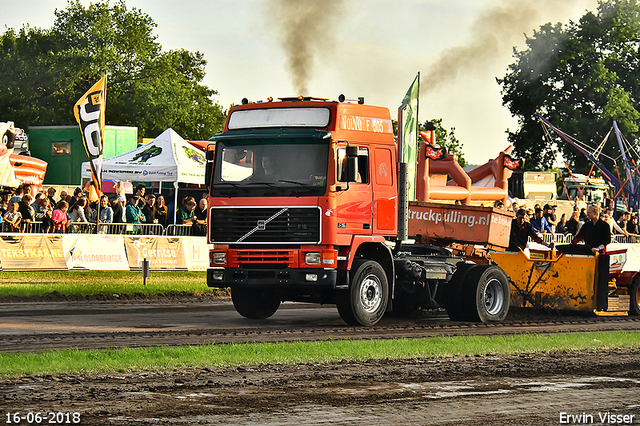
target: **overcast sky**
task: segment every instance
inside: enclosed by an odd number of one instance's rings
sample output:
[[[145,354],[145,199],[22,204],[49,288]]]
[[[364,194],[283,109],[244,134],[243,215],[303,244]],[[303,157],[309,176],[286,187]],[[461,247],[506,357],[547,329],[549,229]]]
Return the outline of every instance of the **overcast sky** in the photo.
[[[164,50],[181,48],[202,52],[208,62],[204,84],[218,92],[216,99],[225,109],[245,97],[252,100],[290,96],[299,94],[335,99],[342,93],[353,98],[364,96],[366,103],[389,107],[393,118],[397,115],[397,109],[417,72],[421,73],[420,121],[441,117],[446,128],[454,127],[469,162],[481,165],[507,146],[506,129],[517,129],[517,122],[501,103],[500,87],[494,80],[504,75],[511,62],[513,46],[524,47],[524,37],[544,23],[576,21],[588,10],[595,11],[596,0],[210,0],[125,0],[129,8],[135,7],[150,15],[157,25],[156,34]],[[67,0],[0,0],[0,31],[28,24],[33,27],[51,28],[54,18],[54,10],[67,8]]]

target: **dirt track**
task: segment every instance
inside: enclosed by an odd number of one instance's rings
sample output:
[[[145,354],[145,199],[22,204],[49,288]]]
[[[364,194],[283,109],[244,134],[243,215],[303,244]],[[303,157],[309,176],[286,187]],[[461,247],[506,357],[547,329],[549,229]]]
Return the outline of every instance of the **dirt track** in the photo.
[[[0,380],[0,422],[7,424],[7,414],[43,412],[42,424],[48,424],[49,412],[79,413],[82,425],[155,425],[159,424],[272,425],[328,424],[335,425],[526,425],[601,424],[600,415],[614,414],[618,424],[640,424],[640,348],[630,350],[452,358],[285,366],[270,365],[251,368],[221,368],[96,375],[39,376]],[[219,331],[221,327],[236,331],[248,341],[246,336],[273,339],[277,330],[287,328],[311,338],[324,329],[334,336],[354,332],[341,322],[333,308],[294,305],[281,310],[260,329],[256,323],[239,317],[226,302],[174,301],[156,306],[157,301],[105,304],[60,302],[52,304],[8,303],[0,311],[0,332],[5,342],[21,343],[62,340],[63,347],[74,341],[59,330],[77,326],[75,341],[106,335],[120,335],[124,342],[150,345],[164,332],[175,338],[193,335],[193,324]],[[413,319],[413,326],[394,319],[386,319],[376,334],[418,332],[447,327],[445,319]],[[453,323],[454,333],[486,334],[492,329]],[[638,330],[636,321],[617,322],[604,319],[595,326],[622,324],[628,329]],[[568,324],[569,329],[594,326],[589,319]],[[586,414],[586,421],[567,423],[568,416]],[[522,331],[524,324],[519,318],[510,333]],[[563,331],[553,318],[549,332]],[[109,328],[97,334],[93,327]],[[135,331],[117,332],[124,327]]]
[[[274,425],[330,424],[335,425],[524,425],[603,424],[599,416],[615,415],[616,424],[640,424],[640,347],[632,350],[476,357],[284,366],[271,365],[249,368],[221,368],[94,375],[47,376],[0,380],[0,422],[9,424],[7,414],[43,412],[41,423],[24,421],[20,424],[49,424],[49,419],[67,421],[66,416],[50,417],[48,413],[77,413],[83,425],[155,425],[159,424]],[[114,345],[194,344],[200,341],[236,333],[234,339],[263,341],[359,337],[392,336],[511,333],[617,329],[638,330],[640,324],[632,318],[618,320],[577,318],[565,323],[560,316],[540,316],[541,324],[517,317],[500,326],[486,327],[449,321],[438,316],[406,320],[385,318],[379,327],[367,331],[344,326],[334,308],[311,305],[287,305],[266,322],[249,321],[236,314],[228,300],[186,300],[103,301],[63,300],[35,303],[13,300],[0,304],[0,347],[7,351],[22,352],[29,345],[43,350],[43,345],[69,347],[85,341],[91,347]],[[568,416],[583,414],[586,421],[567,422]]]
[[[90,376],[36,377],[0,381],[1,406],[5,422],[7,413],[18,411],[24,414],[30,410],[78,412],[85,425],[121,424],[152,425],[162,424],[269,425],[330,424],[341,425],[561,425],[561,415],[591,415],[599,425],[599,415],[611,414],[633,416],[633,424],[640,424],[640,350],[457,358],[432,360],[378,361],[324,365],[266,366],[250,368],[204,369]]]

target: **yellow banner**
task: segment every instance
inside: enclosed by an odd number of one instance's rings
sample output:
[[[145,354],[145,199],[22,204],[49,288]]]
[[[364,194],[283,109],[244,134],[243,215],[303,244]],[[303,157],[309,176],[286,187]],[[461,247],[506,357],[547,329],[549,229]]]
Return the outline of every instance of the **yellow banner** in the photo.
[[[106,75],[80,98],[73,108],[74,115],[80,127],[85,148],[90,161],[92,178],[97,189],[99,190],[101,185],[102,163],[102,157],[104,141],[105,116],[106,102],[106,84],[107,78]]]
[[[61,235],[40,235],[34,234],[26,236],[4,236],[0,237],[0,259],[2,270],[20,270],[67,269]]]

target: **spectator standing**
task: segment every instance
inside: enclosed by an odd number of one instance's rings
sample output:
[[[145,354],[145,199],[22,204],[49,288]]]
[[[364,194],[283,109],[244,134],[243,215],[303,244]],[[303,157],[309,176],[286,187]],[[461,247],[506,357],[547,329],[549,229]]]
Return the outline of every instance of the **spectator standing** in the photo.
[[[52,233],[54,230],[54,223],[52,219],[53,210],[51,207],[50,202],[48,197],[43,197],[42,203],[40,207],[40,211],[36,213],[36,219],[42,223],[42,232],[47,233]]]
[[[118,200],[122,208],[122,206],[126,201],[125,189],[123,181],[117,181],[114,187],[116,192],[116,197]]]
[[[185,197],[183,206],[177,211],[176,216],[176,224],[187,224],[192,225],[195,220],[195,213],[196,203],[194,197]]]
[[[626,230],[627,226],[628,221],[629,223],[630,218],[630,214],[628,211],[624,211],[626,212],[623,212],[620,218],[617,223],[620,228]]]
[[[543,214],[543,210],[538,207],[535,211],[535,218],[530,222],[534,230],[539,233],[552,233],[551,227],[545,218]]]
[[[68,213],[68,218],[70,222],[88,222],[85,213],[85,206],[87,202],[86,198],[80,197],[70,209]]]
[[[638,222],[638,216],[636,215],[632,215],[627,225],[626,229],[629,234],[637,235],[640,234],[640,232]]]
[[[55,195],[57,191],[55,187],[49,187],[47,190],[47,197],[49,200],[50,206],[54,206],[56,203],[55,199]]]
[[[165,229],[167,227],[167,223],[168,209],[165,203],[164,195],[158,193],[154,207],[154,216],[158,223],[162,225]]]
[[[616,233],[621,234],[628,235],[627,231],[618,225],[613,218],[613,208],[605,208],[602,219],[609,225],[610,229],[612,235]]]
[[[22,219],[23,228],[23,232],[31,232],[31,228],[32,224],[35,220],[35,211],[31,204],[33,198],[30,194],[26,193],[22,198],[22,202],[18,203],[19,209]]]
[[[125,211],[125,218],[127,223],[139,224],[145,222],[145,217],[141,210],[138,206],[139,197],[135,194],[131,197],[130,201],[127,205]]]
[[[0,216],[3,216],[4,214],[8,209],[9,204],[9,200],[11,196],[11,192],[7,191],[1,193],[0,198]]]
[[[18,187],[15,191],[14,195],[10,198],[9,203],[19,203],[22,201],[22,197],[26,194],[30,194],[31,190],[31,186],[27,184]]]
[[[557,224],[555,229],[555,233],[561,234],[565,234],[566,232],[566,226],[567,220],[566,215],[567,214],[563,213],[560,218],[560,219]]]
[[[102,195],[100,198],[100,207],[92,212],[92,219],[91,221],[99,224],[112,223],[113,221],[113,209],[109,205],[109,201],[107,195]],[[98,210],[99,212],[99,218],[98,215]]]
[[[146,186],[143,184],[137,184],[135,188],[135,194],[138,198],[137,205],[141,210],[143,208],[145,203],[144,198],[146,190]]]
[[[192,235],[201,236],[206,236],[207,212],[207,200],[204,198],[200,200],[197,208],[195,210],[195,219],[192,226]]]
[[[97,224],[99,233],[106,233],[109,226],[104,224],[109,224],[113,222],[113,210],[109,205],[109,201],[108,196],[103,194],[100,198],[99,202],[99,206],[93,213],[92,218],[92,222],[95,222]]]
[[[556,233],[555,228],[557,224],[557,206],[551,206],[548,204],[546,204],[543,209],[543,215],[549,225],[550,228],[553,234],[555,231]]]
[[[20,224],[22,219],[20,212],[18,210],[18,203],[10,203],[7,211],[3,216],[4,227],[5,232],[19,232],[20,228]]]
[[[69,206],[69,210],[73,208],[74,204],[76,204],[78,200],[84,197],[84,193],[80,187],[78,187],[74,190],[74,194],[72,198],[68,201]]]
[[[579,213],[578,211],[573,211],[571,217],[567,222],[565,226],[565,234],[570,234],[574,236],[578,234],[580,228]]]
[[[145,196],[145,201],[144,205],[141,210],[145,217],[145,223],[150,224],[158,223],[155,217],[154,206],[156,199],[155,194],[150,193]]]
[[[113,223],[124,223],[123,214],[123,207],[118,196],[114,195],[115,196],[111,196],[110,200],[111,208],[113,212]]]
[[[58,203],[52,213],[52,218],[54,225],[54,229],[56,233],[64,233],[69,225],[69,221],[67,215],[68,207],[68,203],[64,200],[58,201]]]
[[[582,225],[585,221],[586,223],[587,217],[586,208],[582,208],[580,211],[579,217],[579,221]]]

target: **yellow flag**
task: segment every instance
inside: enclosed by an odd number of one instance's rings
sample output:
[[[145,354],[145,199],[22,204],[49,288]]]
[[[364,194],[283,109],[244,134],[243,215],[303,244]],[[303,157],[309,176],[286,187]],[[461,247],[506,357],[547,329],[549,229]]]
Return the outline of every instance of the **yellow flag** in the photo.
[[[90,161],[91,173],[95,186],[99,191],[101,187],[102,161],[102,157],[104,141],[105,115],[106,103],[106,86],[107,78],[106,75],[82,96],[75,105],[73,110],[76,120],[79,124],[85,148]]]

